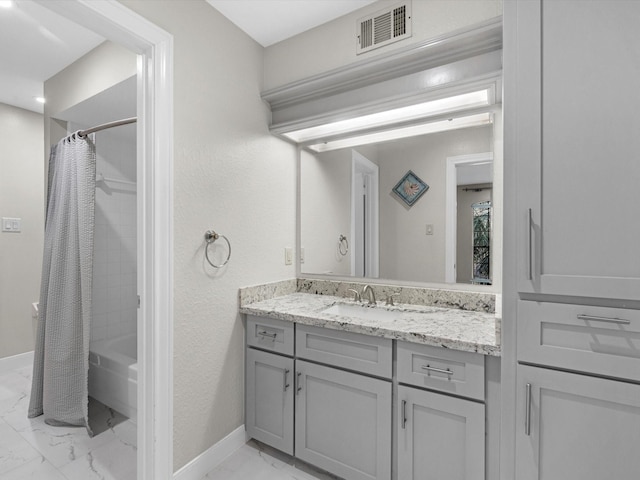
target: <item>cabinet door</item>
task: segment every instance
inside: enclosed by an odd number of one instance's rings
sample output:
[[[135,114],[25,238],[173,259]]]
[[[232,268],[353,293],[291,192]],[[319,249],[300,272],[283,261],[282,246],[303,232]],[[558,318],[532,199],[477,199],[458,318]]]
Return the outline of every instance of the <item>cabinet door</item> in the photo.
[[[640,385],[534,367],[519,365],[518,370],[519,386],[517,410],[516,457],[516,480],[600,480],[604,479],[633,480],[640,478],[640,456],[637,449],[640,444]]]
[[[296,364],[297,377],[296,418],[296,457],[348,480],[389,480],[391,473],[391,423],[392,391],[391,382],[364,376],[298,360]]]
[[[572,0],[533,0],[517,3],[513,25],[517,25],[515,37],[510,40],[517,45],[517,65],[505,66],[505,83],[510,82],[505,99],[506,115],[515,120],[509,137],[515,142],[518,206],[517,220],[519,288],[521,292],[640,300],[639,210],[640,206],[640,162],[638,156],[640,149],[640,95],[638,85],[640,72],[640,2],[599,0],[580,2]]]
[[[246,352],[246,425],[246,429],[249,436],[293,456],[293,423],[294,419],[293,382],[293,359],[249,348]]]
[[[399,385],[398,390],[398,480],[478,480],[484,478],[485,466],[485,405],[480,403]]]

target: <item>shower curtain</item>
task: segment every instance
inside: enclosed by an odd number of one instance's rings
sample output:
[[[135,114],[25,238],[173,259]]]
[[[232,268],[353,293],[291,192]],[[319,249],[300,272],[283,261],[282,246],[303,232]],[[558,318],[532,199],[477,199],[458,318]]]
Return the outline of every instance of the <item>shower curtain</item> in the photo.
[[[35,417],[44,414],[45,422],[52,425],[68,425],[85,426],[91,435],[88,420],[88,364],[91,308],[96,163],[94,135],[82,137],[76,132],[53,146],[49,160],[48,191],[38,323],[36,337],[32,387],[28,416]]]

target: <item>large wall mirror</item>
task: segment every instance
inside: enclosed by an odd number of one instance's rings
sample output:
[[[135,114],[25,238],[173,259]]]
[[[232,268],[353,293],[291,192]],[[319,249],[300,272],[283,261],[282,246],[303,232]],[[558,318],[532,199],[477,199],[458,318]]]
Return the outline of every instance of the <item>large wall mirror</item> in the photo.
[[[482,289],[499,290],[501,265],[502,129],[500,105],[493,105],[489,121],[481,125],[387,141],[379,141],[322,152],[302,148],[300,154],[300,272],[304,275],[323,275],[385,280],[395,283],[466,284]]]

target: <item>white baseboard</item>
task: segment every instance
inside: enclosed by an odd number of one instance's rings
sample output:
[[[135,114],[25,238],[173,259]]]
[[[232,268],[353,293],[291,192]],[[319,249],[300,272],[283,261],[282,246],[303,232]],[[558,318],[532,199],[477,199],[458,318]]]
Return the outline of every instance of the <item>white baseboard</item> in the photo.
[[[33,365],[34,353],[33,351],[29,351],[24,353],[8,357],[0,358],[0,373],[7,373],[13,370],[20,368],[27,367]]]
[[[248,440],[243,424],[224,438],[192,460],[174,473],[174,480],[199,480],[221,463],[225,459],[245,444]]]

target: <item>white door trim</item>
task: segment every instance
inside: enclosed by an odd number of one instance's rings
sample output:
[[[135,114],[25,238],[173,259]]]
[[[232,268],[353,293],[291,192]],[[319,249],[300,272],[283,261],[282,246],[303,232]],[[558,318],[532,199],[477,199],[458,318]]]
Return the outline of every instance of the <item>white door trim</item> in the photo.
[[[368,249],[364,261],[364,265],[367,278],[378,278],[379,274],[379,167],[355,150],[352,150],[351,189],[351,253],[350,257],[351,263],[351,276],[362,276],[358,270],[361,266],[357,266],[358,255],[354,255],[361,251],[363,246],[360,240],[363,236],[367,238]],[[356,196],[361,189],[361,185],[356,185],[356,179],[365,173],[369,175],[370,181],[367,185],[369,195],[367,204],[369,208],[367,215],[367,231],[363,231],[360,225],[356,225],[356,209],[360,204]]]
[[[457,172],[456,168],[461,165],[474,163],[484,161],[493,161],[493,152],[481,153],[447,157],[446,162],[446,193],[445,206],[446,210],[445,233],[445,283],[456,283],[456,271],[455,266],[456,260],[457,238]]]
[[[173,39],[171,35],[115,0],[92,1],[88,0],[59,1],[35,0],[40,4],[138,54],[138,89],[137,124],[138,146],[137,156],[138,190],[138,289],[141,299],[138,321],[138,480],[168,480],[173,477],[173,371],[173,266],[173,47]]]

